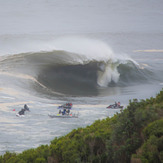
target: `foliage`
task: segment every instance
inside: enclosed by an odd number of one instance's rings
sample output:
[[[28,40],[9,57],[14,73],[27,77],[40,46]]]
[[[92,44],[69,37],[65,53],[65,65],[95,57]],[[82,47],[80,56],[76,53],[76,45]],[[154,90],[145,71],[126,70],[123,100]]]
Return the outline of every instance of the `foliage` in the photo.
[[[143,131],[143,132],[145,139],[144,144],[141,146],[140,151],[142,152],[139,152],[137,157],[141,158],[142,162],[156,163],[160,163],[163,162],[163,119],[159,119],[161,120],[157,120],[149,124]]]
[[[128,107],[118,114],[114,115],[114,117],[95,121],[92,125],[85,128],[81,128],[75,129],[71,132],[65,136],[59,137],[52,140],[50,145],[41,146],[35,149],[30,149],[23,152],[19,154],[7,152],[2,156],[0,156],[0,163],[18,163],[30,163],[61,162],[65,163],[69,162],[73,163],[82,162],[103,163],[107,162],[116,163],[126,163],[131,162],[135,160],[139,162],[163,162],[163,118],[163,90],[154,98],[152,97],[149,99],[139,101],[136,99],[130,101]]]
[[[23,152],[19,154],[7,152],[2,156],[0,158],[0,163],[46,163],[49,155],[49,149],[48,145],[45,146],[43,145],[41,146],[36,149],[30,149]]]

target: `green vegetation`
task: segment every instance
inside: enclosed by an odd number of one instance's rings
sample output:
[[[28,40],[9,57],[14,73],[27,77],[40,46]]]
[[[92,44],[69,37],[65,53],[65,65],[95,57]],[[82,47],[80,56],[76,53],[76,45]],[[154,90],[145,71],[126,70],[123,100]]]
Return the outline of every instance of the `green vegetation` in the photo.
[[[139,101],[135,99],[129,103],[128,107],[113,117],[95,121],[92,125],[85,128],[79,128],[74,130],[65,136],[60,137],[53,140],[50,145],[43,145],[35,149],[27,150],[19,154],[7,152],[2,156],[0,156],[0,163],[45,163],[47,162],[52,163],[56,163],[60,162],[67,163],[69,162],[74,163],[84,163],[88,162],[97,163],[109,163],[107,162],[116,163],[127,163],[131,162],[144,163],[159,163],[163,162],[163,90],[156,96],[157,97]]]

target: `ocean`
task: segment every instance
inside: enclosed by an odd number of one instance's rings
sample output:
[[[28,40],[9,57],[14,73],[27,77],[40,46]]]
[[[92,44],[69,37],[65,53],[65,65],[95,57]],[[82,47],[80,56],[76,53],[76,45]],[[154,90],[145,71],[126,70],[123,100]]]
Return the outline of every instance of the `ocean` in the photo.
[[[107,106],[119,101],[125,107],[128,105],[129,101],[136,98],[139,100],[154,97],[163,87],[163,2],[160,0],[156,1],[142,0],[135,1],[123,0],[119,1],[107,0],[85,0],[81,1],[77,0],[41,0],[37,1],[31,0],[28,1],[24,0],[0,0],[0,108],[0,154],[4,154],[6,151],[15,152],[19,152],[31,148],[35,148],[43,144],[48,144],[56,137],[62,136],[74,129],[91,125],[95,120],[111,117],[118,112],[120,112],[120,109],[106,109]],[[47,114],[58,114],[57,106],[71,101],[73,104],[72,112],[80,114],[78,118],[50,118]],[[17,117],[16,113],[22,109],[25,103],[29,106],[30,112],[26,113],[24,117]]]

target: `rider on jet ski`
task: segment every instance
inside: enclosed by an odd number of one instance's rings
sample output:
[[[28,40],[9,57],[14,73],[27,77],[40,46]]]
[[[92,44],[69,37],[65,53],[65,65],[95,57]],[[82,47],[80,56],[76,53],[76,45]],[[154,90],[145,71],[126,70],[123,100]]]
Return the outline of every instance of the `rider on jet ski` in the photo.
[[[23,109],[20,109],[22,110],[17,113],[20,115],[24,115],[25,113],[25,111],[30,111],[28,106],[25,104]]]

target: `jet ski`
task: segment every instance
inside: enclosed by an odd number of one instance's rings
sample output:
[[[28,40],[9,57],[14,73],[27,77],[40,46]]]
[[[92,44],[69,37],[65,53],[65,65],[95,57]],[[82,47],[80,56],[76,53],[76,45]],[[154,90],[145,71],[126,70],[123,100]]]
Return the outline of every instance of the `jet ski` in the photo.
[[[110,105],[107,107],[105,108],[112,109],[123,109],[123,106],[120,105],[120,102],[116,103],[115,101],[115,104]]]
[[[72,103],[66,103],[58,107],[58,109],[71,109],[73,105]]]
[[[23,109],[22,109],[15,115],[18,117],[24,117],[25,115],[25,111],[30,111],[28,106],[25,104]]]

